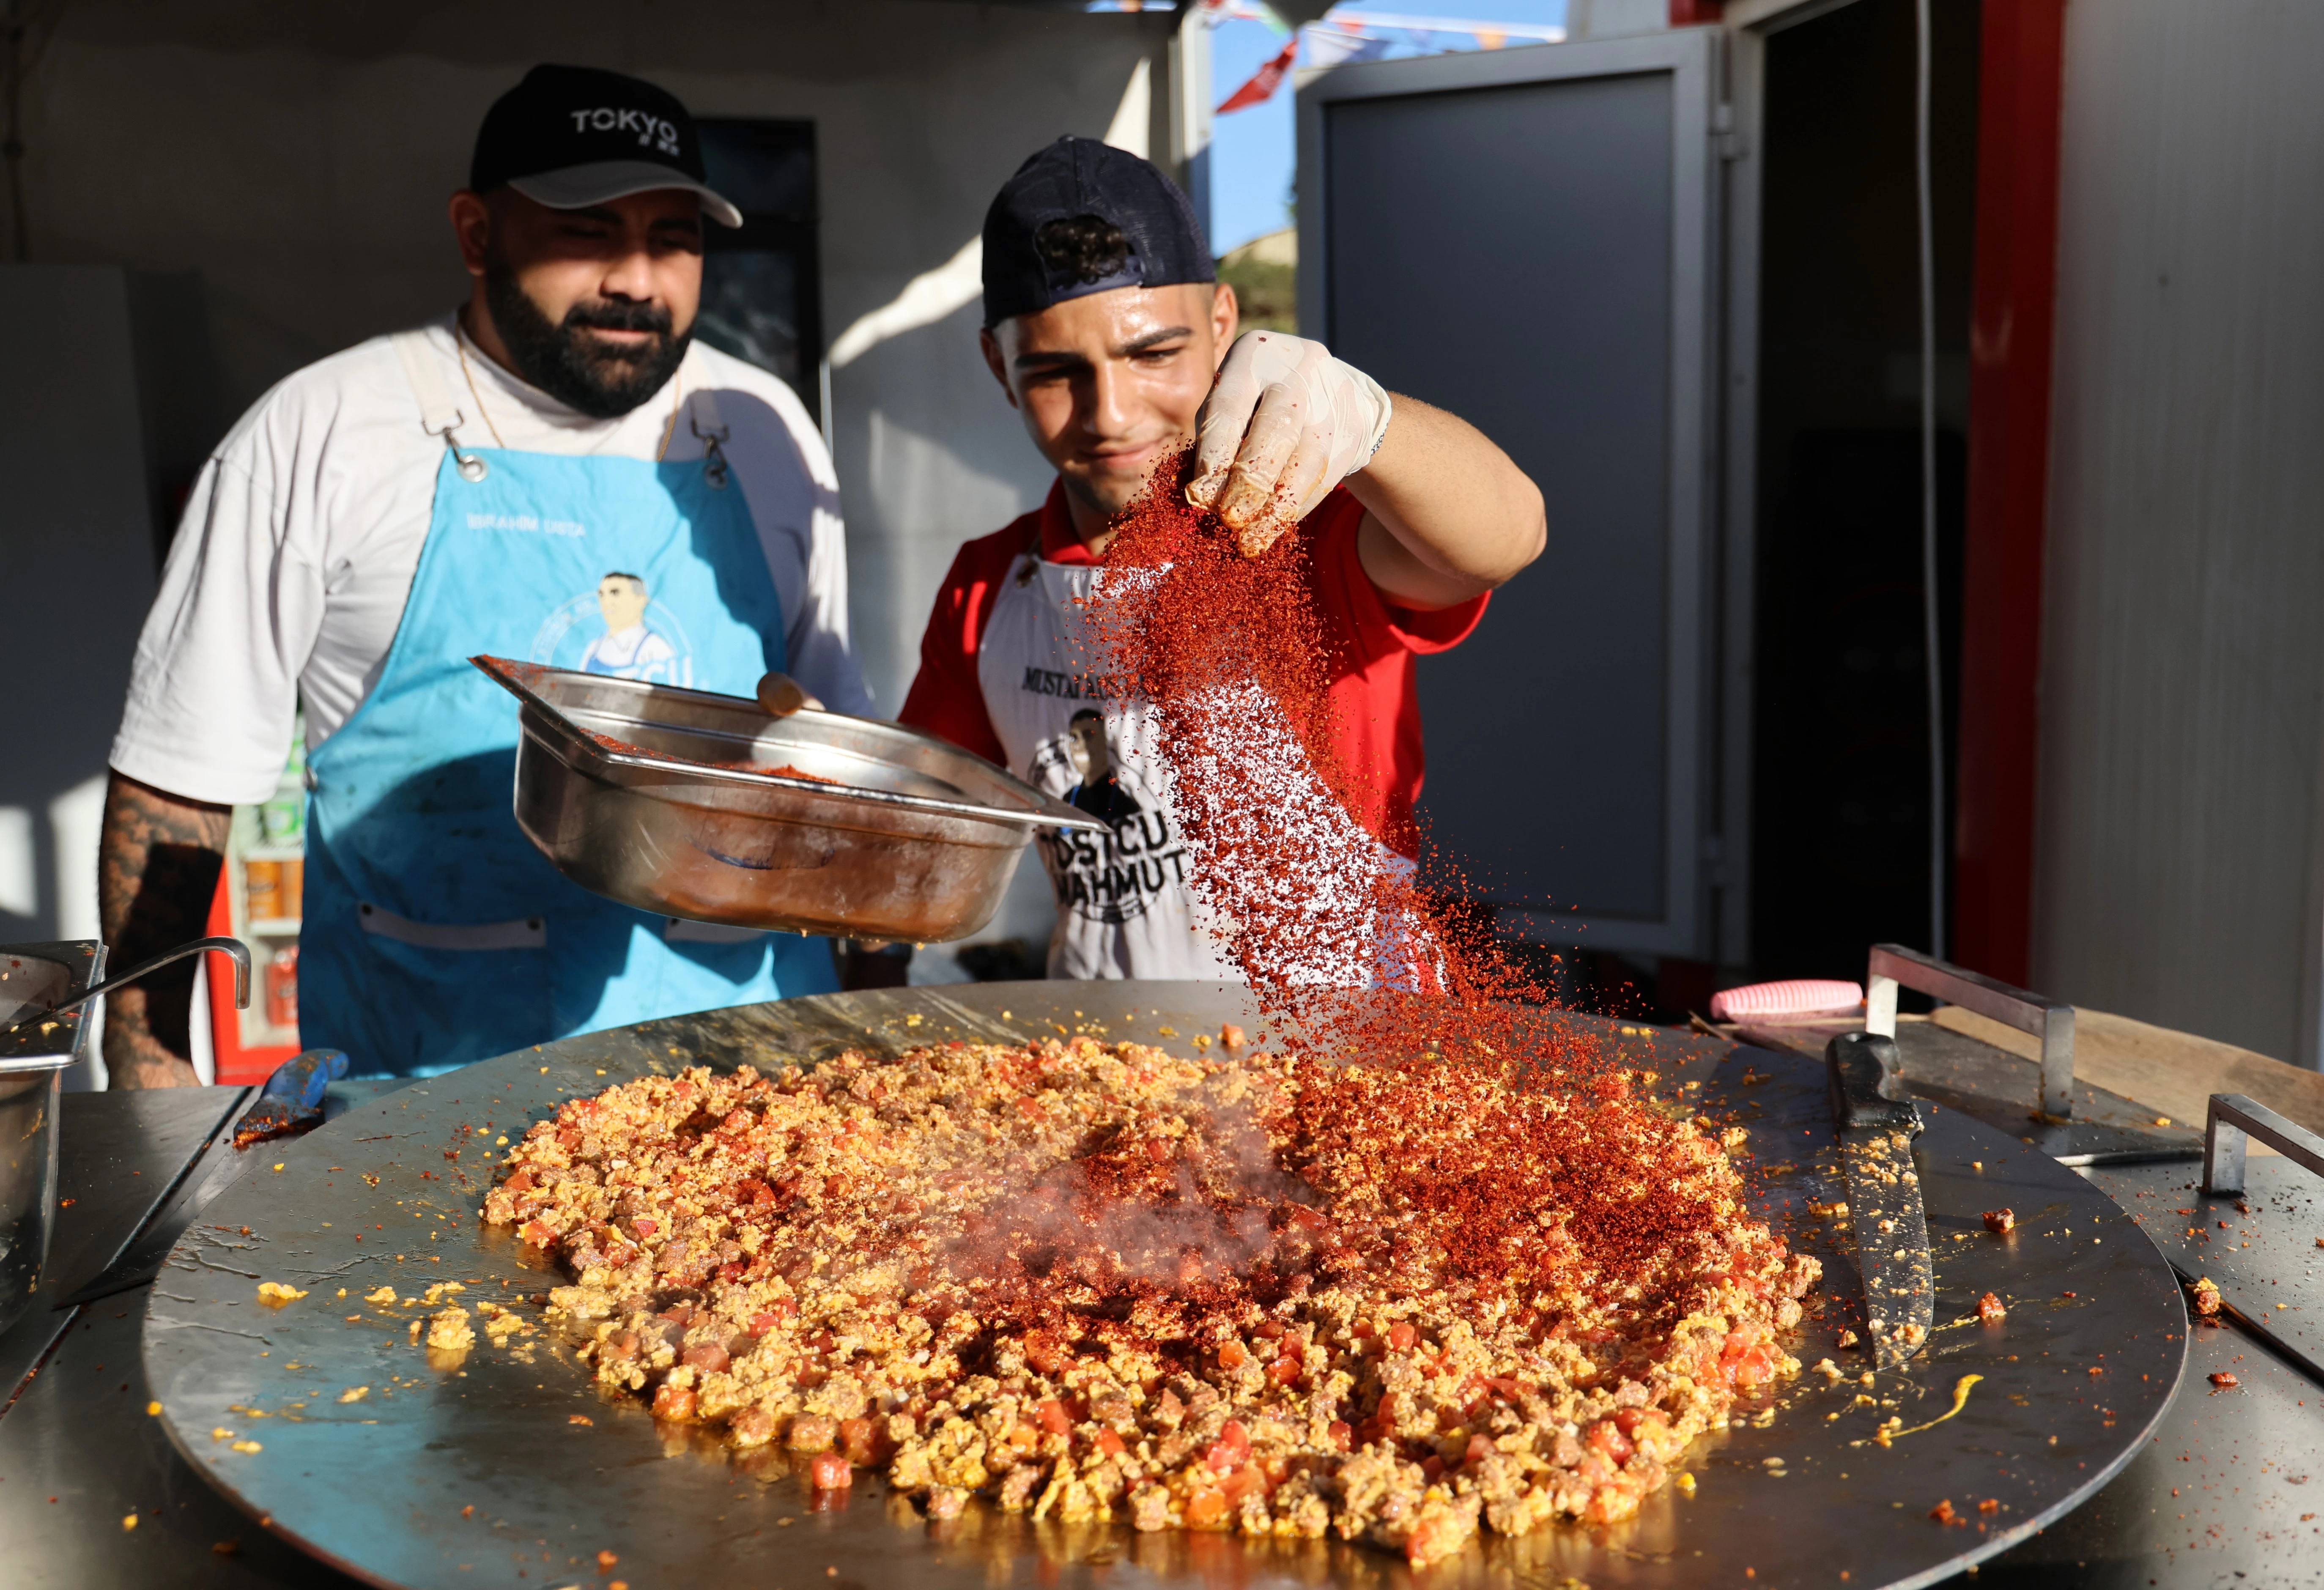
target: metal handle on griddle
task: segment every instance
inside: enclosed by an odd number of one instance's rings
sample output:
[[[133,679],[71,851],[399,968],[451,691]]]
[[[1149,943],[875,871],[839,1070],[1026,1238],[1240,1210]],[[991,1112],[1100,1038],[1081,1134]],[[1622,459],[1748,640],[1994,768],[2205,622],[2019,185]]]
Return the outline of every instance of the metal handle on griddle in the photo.
[[[2245,1190],[2247,1139],[2255,1136],[2311,1171],[2324,1176],[2324,1139],[2246,1095],[2218,1093],[2209,1096],[2205,1132],[2204,1188],[2211,1194],[2240,1194]]]
[[[1894,1038],[1899,985],[1969,1010],[2037,1038],[2041,1043],[2039,1107],[2043,1114],[2062,1120],[2072,1114],[2074,1007],[1898,945],[1889,944],[1872,948],[1868,972],[1866,1031]]]
[[[171,962],[206,951],[222,952],[233,958],[235,968],[235,1009],[247,1009],[249,1002],[250,952],[240,940],[224,936],[197,939],[160,955],[89,988],[79,994],[41,1012],[25,1014],[0,1031],[0,1034],[47,1020],[87,1003],[97,997],[134,981]]]

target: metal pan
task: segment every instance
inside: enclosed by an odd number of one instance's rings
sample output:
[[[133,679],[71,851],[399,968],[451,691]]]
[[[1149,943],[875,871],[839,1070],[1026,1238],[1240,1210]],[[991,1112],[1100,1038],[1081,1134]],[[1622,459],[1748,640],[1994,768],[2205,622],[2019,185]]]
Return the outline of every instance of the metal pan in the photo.
[[[64,1070],[92,1057],[98,1040],[93,1008],[78,1005],[51,1017],[45,1013],[83,996],[101,977],[106,947],[94,940],[0,945],[0,1332],[29,1308],[48,1256],[57,1205],[60,1093]]]
[[[898,725],[812,710],[776,720],[752,700],[479,656],[474,663],[522,702],[513,800],[518,825],[560,872],[591,891],[662,915],[740,927],[929,942],[965,938],[991,919],[1025,847],[1042,827],[1102,830],[1105,824],[1025,784],[973,753]],[[791,767],[806,777],[751,770]]]
[[[600,1400],[579,1366],[544,1345],[530,1364],[481,1345],[457,1363],[430,1361],[406,1336],[413,1308],[368,1307],[363,1296],[385,1284],[403,1298],[455,1279],[495,1299],[546,1290],[521,1247],[475,1218],[499,1141],[571,1096],[650,1071],[982,1037],[1014,1040],[1080,1029],[1194,1054],[1190,1040],[1228,1020],[1258,1026],[1247,995],[1194,983],[1043,983],[830,996],[707,1012],[522,1050],[385,1096],[281,1151],[283,1169],[253,1176],[223,1195],[157,1281],[143,1335],[145,1364],[172,1437],[192,1464],[269,1528],[376,1585],[589,1583],[601,1549],[630,1583],[984,1586],[1020,1581],[1093,1585],[1109,1572],[1162,1585],[1416,1583],[1399,1561],[1368,1548],[1044,1524],[979,1511],[934,1528],[867,1474],[841,1504],[818,1511],[777,1456],[737,1461],[694,1431],[657,1426],[640,1407]],[[1792,1351],[1848,1366],[1846,1382],[1804,1372],[1686,1454],[1694,1495],[1665,1488],[1635,1520],[1604,1530],[1555,1526],[1516,1540],[1489,1539],[1425,1572],[1427,1586],[1553,1584],[1569,1574],[1598,1587],[1729,1585],[1873,1587],[1929,1585],[2034,1531],[2092,1493],[2141,1446],[2180,1378],[2187,1328],[2177,1287],[2152,1245],[2103,1194],[2039,1153],[1950,1109],[1938,1109],[1915,1145],[1936,1253],[1938,1327],[1923,1354],[1861,1386],[1868,1363],[1835,1339],[1863,1322],[1844,1301],[1811,1315]],[[1856,1296],[1849,1252],[1803,1206],[1840,1196],[1824,1073],[1802,1058],[1637,1028],[1609,1034],[1669,1089],[1746,1128],[1759,1205],[1828,1264],[1827,1293]],[[256,1302],[259,1279],[294,1282],[309,1296],[276,1312]],[[2007,1242],[1984,1234],[1981,1211],[2006,1203],[2019,1220]],[[1991,1290],[2009,1305],[2003,1323],[1974,1324],[1975,1299]],[[1967,1521],[1931,1520],[1943,1500]]]

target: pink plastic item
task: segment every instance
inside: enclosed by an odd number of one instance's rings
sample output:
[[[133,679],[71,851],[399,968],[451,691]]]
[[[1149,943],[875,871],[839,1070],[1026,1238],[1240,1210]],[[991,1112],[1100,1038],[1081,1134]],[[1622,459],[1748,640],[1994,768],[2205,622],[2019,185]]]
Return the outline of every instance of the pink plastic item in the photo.
[[[1737,1021],[1761,1019],[1850,1014],[1861,1007],[1864,998],[1862,987],[1853,981],[1796,979],[1740,986],[1714,994],[1710,1006],[1713,1020]]]

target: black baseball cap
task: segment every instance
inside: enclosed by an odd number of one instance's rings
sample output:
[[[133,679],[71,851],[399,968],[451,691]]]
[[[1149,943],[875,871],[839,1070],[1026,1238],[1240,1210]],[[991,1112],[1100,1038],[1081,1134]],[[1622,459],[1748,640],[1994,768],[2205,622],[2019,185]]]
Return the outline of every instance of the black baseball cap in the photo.
[[[468,187],[479,194],[505,184],[549,208],[578,208],[640,192],[667,189],[688,189],[699,196],[704,215],[729,227],[740,227],[743,217],[734,205],[707,186],[699,134],[689,113],[673,95],[644,80],[598,69],[545,64],[537,66],[490,107],[477,134]]]
[[[1093,139],[1065,136],[1029,157],[1001,189],[987,212],[982,233],[983,322],[988,327],[1078,297],[1126,286],[1153,287],[1215,281],[1214,265],[1189,199],[1166,173],[1147,160]],[[1052,223],[1085,217],[1107,223],[1120,231],[1129,248],[1115,268],[1093,278],[1053,263],[1039,245],[1041,230]]]

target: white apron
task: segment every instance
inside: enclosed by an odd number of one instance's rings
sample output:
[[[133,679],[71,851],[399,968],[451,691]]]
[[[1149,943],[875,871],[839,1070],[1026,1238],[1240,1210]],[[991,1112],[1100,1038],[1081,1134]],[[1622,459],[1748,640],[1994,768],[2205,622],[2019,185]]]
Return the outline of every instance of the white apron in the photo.
[[[1039,844],[1059,910],[1047,963],[1051,978],[1181,978],[1240,980],[1218,952],[1206,911],[1192,890],[1192,864],[1158,742],[1154,713],[1146,702],[1105,700],[1097,691],[1077,602],[1088,596],[1100,569],[1046,562],[1029,550],[1019,556],[999,591],[977,654],[983,702],[1011,772],[1045,791],[1110,823],[1111,833],[1044,833]]]

